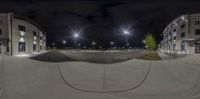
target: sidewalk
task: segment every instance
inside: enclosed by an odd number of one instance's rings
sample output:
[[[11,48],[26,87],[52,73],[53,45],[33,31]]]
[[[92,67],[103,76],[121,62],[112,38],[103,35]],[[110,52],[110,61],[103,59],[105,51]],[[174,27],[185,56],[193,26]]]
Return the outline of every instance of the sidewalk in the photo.
[[[180,59],[181,62],[189,64],[200,65],[200,54],[192,54],[194,55],[189,55],[186,57]]]
[[[170,56],[165,54],[166,53],[160,52],[158,52],[158,54],[161,58],[163,60],[171,60],[173,58],[171,57]]]

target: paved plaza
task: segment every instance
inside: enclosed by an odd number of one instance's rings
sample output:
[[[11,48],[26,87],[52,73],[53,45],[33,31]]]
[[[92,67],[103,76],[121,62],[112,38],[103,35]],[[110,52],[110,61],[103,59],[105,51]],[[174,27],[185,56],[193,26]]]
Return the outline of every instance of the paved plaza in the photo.
[[[3,96],[1,96],[1,99],[200,99],[199,91],[200,93],[200,65],[196,59],[196,58],[200,56],[191,56],[175,59],[170,59],[162,53],[158,53],[164,59],[160,61],[152,61],[135,59],[135,58],[126,61],[108,64],[96,63],[77,61],[55,62],[46,62],[34,60],[27,57],[11,57],[9,56],[5,57],[4,66],[5,90]],[[189,62],[194,60],[194,63]],[[186,60],[191,59],[188,61]]]

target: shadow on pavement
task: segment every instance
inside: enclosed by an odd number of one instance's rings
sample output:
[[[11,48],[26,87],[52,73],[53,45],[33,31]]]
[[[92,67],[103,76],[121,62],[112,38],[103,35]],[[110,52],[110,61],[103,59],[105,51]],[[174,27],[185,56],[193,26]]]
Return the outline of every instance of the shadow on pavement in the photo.
[[[45,53],[35,56],[29,58],[40,61],[53,62],[63,62],[72,61],[76,61],[72,59],[63,54],[58,52],[59,51],[51,51],[46,53]]]

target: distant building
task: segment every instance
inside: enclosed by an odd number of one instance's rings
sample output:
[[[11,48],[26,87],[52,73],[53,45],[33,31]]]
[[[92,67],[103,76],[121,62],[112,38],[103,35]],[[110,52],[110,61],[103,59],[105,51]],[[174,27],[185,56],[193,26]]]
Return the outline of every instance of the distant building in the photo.
[[[6,47],[7,53],[9,55],[29,54],[33,53],[44,52],[46,49],[46,34],[41,28],[41,27],[34,22],[26,18],[18,16],[12,13],[0,13],[0,43],[1,47],[2,45]]]
[[[169,53],[184,54],[200,54],[200,14],[193,14],[189,15],[183,15],[177,18],[167,25],[167,26],[164,30],[162,34],[163,38],[163,39],[159,45],[158,46],[161,51]]]

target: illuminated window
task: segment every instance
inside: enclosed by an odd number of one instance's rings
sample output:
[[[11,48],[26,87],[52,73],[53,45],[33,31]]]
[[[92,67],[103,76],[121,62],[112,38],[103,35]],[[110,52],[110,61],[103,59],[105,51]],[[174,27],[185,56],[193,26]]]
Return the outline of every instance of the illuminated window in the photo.
[[[25,42],[19,42],[18,51],[21,52],[25,52]]]
[[[181,44],[181,49],[182,51],[185,50],[185,43],[183,41]]]
[[[20,42],[24,42],[24,38],[22,36],[19,40]]]
[[[34,41],[33,44],[36,44],[36,41]]]
[[[25,34],[25,32],[23,31],[19,31],[20,35],[20,36],[24,36]]]
[[[34,36],[34,40],[38,39],[36,38],[38,37]]]
[[[33,44],[33,51],[36,51],[36,44]]]

